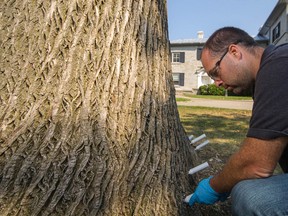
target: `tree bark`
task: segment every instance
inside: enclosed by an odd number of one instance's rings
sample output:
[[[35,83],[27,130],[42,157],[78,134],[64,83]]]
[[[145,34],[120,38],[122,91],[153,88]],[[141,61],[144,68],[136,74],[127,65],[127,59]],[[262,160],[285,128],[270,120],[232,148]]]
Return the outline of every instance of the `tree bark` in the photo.
[[[58,0],[45,1],[41,0],[3,0],[1,4],[0,105],[0,215],[187,215],[193,211],[182,203],[183,198],[192,191],[188,171],[193,164],[194,152],[190,146],[180,122],[176,104],[170,64],[166,1],[156,0],[72,0],[68,1]]]

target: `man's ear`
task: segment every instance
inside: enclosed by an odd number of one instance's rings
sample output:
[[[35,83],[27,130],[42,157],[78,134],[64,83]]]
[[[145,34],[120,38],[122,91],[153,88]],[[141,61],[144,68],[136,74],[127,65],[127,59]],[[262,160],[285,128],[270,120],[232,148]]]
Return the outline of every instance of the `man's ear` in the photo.
[[[234,44],[231,44],[229,47],[229,51],[228,51],[232,56],[240,59],[242,57],[242,53],[240,49],[238,48],[240,47]]]

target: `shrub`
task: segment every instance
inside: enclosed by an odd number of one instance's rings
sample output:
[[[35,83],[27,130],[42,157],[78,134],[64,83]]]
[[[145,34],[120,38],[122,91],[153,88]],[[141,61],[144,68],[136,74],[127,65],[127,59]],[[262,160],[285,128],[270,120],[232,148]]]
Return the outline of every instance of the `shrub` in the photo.
[[[203,95],[208,95],[223,96],[225,95],[225,91],[224,87],[218,87],[214,84],[207,84],[209,85],[204,85],[199,87],[198,92],[198,94]],[[244,91],[239,95],[234,94],[232,91],[228,91],[227,94],[229,96],[252,96],[252,90],[249,89]]]
[[[210,84],[206,85],[200,86],[199,90],[199,94],[202,95],[212,95],[223,96],[225,95],[225,91],[224,87],[218,87],[214,84]]]

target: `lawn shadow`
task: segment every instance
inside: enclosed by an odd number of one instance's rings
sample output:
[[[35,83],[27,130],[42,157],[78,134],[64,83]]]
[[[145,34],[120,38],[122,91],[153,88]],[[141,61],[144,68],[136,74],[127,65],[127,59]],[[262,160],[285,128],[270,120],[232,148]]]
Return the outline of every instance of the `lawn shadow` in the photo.
[[[226,159],[234,152],[238,149],[242,141],[245,137],[248,129],[250,116],[251,112],[242,110],[218,109],[204,108],[190,109],[184,108],[183,110],[180,106],[179,110],[181,122],[184,127],[186,131],[187,135],[193,134],[194,136],[198,136],[202,134],[206,134],[207,138],[214,150],[210,154],[217,154]]]

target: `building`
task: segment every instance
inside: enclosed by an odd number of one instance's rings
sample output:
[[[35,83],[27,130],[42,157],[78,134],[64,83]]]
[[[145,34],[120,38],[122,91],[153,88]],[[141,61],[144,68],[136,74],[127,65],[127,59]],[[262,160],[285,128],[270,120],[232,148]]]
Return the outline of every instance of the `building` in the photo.
[[[176,40],[170,41],[172,71],[174,84],[176,91],[188,91],[197,94],[198,90],[200,86],[215,83],[207,74],[204,70],[200,58],[202,49],[207,39],[205,39],[202,31],[199,31],[197,39],[192,39]],[[258,35],[253,38],[262,46],[265,47],[269,44],[269,36]]]
[[[200,59],[202,48],[207,40],[204,37],[204,33],[201,31],[198,32],[198,38],[194,39],[176,40],[170,41],[172,69],[174,83],[176,91],[189,91],[196,94],[200,86],[208,84],[212,84],[214,82],[207,75],[203,69]],[[279,45],[284,43],[288,43],[288,0],[279,0],[264,24],[260,29],[258,35],[253,38],[262,46],[265,47],[270,44]]]
[[[203,69],[200,59],[201,52],[204,45],[207,39],[204,38],[204,33],[199,30],[197,39],[192,39],[178,40],[170,41],[171,53],[171,58],[173,78],[175,87],[177,91],[188,91],[192,92],[196,94],[200,86],[208,84],[213,83],[213,82],[207,75]]]
[[[200,60],[202,49],[207,40],[204,38],[204,34],[201,30],[196,34],[198,35],[197,39],[190,39],[176,40],[170,41],[172,71],[174,84],[176,91],[188,91],[197,94],[198,90],[200,86],[215,83],[207,74],[204,70],[202,64]],[[259,34],[253,38],[262,46],[265,47],[269,44],[269,37]]]
[[[268,38],[268,44],[270,44],[279,45],[284,43],[288,43],[288,0],[279,0],[269,16],[262,27],[261,28],[258,34],[259,37],[264,37]]]

